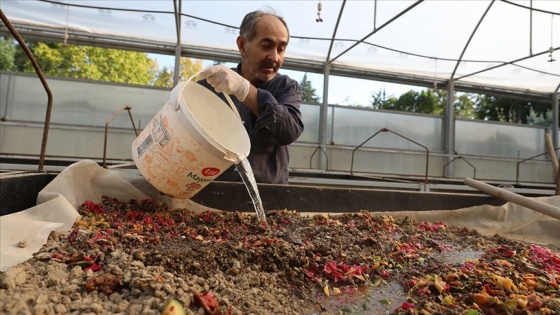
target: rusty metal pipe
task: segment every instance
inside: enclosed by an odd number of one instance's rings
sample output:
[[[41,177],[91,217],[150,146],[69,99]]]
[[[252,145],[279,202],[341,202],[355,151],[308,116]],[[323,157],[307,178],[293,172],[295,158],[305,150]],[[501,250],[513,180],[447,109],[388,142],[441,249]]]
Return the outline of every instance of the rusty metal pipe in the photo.
[[[38,172],[42,172],[44,167],[46,151],[50,121],[52,110],[53,96],[40,67],[33,55],[31,51],[27,46],[25,42],[11,23],[0,8],[0,18],[9,30],[14,37],[18,42],[20,46],[24,51],[30,60],[46,92],[48,97],[46,114],[43,132],[43,135],[38,168]]]
[[[109,123],[113,121],[122,111],[127,110],[135,132],[136,136],[138,136],[138,132],[134,123],[134,121],[130,112],[131,108],[130,106],[125,106],[120,109],[107,120],[105,124],[104,140],[103,153],[103,160],[102,165],[105,169],[106,167],[106,154],[107,150],[108,134],[108,129]]]
[[[351,170],[350,171],[352,175],[354,174],[353,170],[354,166],[354,156],[356,151],[360,148],[366,143],[377,135],[382,132],[388,132],[398,136],[423,148],[426,150],[426,156],[425,175],[424,182],[427,186],[428,182],[428,177],[429,157],[430,153],[428,148],[425,146],[411,139],[391,130],[387,128],[382,128],[368,138],[359,145],[353,149],[352,154],[351,166]]]

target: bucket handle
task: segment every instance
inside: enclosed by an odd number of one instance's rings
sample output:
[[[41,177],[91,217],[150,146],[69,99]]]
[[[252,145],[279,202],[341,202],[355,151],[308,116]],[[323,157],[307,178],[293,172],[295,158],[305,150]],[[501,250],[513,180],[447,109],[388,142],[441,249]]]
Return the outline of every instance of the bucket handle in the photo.
[[[227,93],[223,93],[229,105],[239,119],[241,120],[241,116],[231,98]],[[204,70],[200,70],[189,77],[186,81],[186,83],[190,82]]]

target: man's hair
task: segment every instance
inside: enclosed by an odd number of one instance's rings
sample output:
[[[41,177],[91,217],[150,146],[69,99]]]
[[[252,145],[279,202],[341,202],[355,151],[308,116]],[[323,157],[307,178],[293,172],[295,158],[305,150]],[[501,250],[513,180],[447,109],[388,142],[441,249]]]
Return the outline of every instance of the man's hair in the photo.
[[[284,19],[280,16],[273,12],[266,12],[258,10],[249,13],[245,16],[241,24],[240,29],[240,36],[244,37],[248,42],[252,41],[256,34],[256,25],[260,18],[264,16],[273,16],[282,22],[288,32],[288,40],[289,38],[289,29]]]

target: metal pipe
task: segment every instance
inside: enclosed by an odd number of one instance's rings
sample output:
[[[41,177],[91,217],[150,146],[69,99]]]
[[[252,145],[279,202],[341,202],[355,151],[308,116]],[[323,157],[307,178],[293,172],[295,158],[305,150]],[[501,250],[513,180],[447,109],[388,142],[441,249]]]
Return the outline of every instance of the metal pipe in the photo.
[[[328,171],[328,156],[324,148],[320,145],[316,147],[316,148],[310,157],[310,169],[313,169],[312,164],[313,158],[319,149],[324,154],[326,162],[326,167],[324,170]],[[320,158],[319,162],[323,161]]]
[[[419,0],[414,3],[398,14],[386,22],[378,28],[373,30],[373,31],[368,34],[341,53],[332,59],[327,61],[329,62],[330,64],[346,53],[361,43],[362,43],[368,38],[394,21],[415,7],[419,4],[425,0]]]
[[[173,82],[173,86],[175,86],[179,83],[181,50],[182,50],[181,43],[181,20],[182,0],[174,0],[174,5],[177,39],[175,50],[175,60],[174,69]],[[179,1],[179,4],[176,2]]]
[[[539,154],[522,160],[517,162],[516,165],[516,183],[518,186],[519,182],[520,164],[538,157],[546,155],[549,152],[546,152]],[[554,149],[554,148],[551,149],[555,151],[559,149],[558,148]]]
[[[325,62],[328,63],[329,63],[329,59],[332,51],[332,49],[336,35],[344,9],[346,2],[346,0],[344,0],[339,11],[339,13],[333,34],[331,38],[329,47],[327,55]]]
[[[330,65],[326,62],[324,65],[324,76],[323,97],[323,101],[320,108],[319,133],[319,145],[323,148],[326,144],[327,133],[328,105],[328,93],[330,69]],[[326,170],[327,164],[320,154],[319,159],[319,165],[320,169]]]
[[[445,152],[448,156],[449,163],[451,162],[455,153],[455,127],[454,104],[454,83],[453,79],[449,79],[447,90],[446,108],[444,118],[444,126],[443,124],[444,132],[443,136],[444,140],[443,145]],[[451,164],[443,175],[449,177],[454,177],[454,166]]]
[[[479,20],[477,24],[472,32],[463,49],[460,56],[455,65],[455,67],[450,77],[452,79],[453,79],[458,68],[469,45],[477,30],[492,6],[494,4],[495,0],[493,0],[486,9],[482,16]]]
[[[476,178],[476,167],[466,159],[461,156],[458,156],[456,157],[447,163],[443,166],[443,177],[446,177],[445,172],[446,167],[455,161],[460,159],[464,161],[473,168],[473,178]]]
[[[559,90],[560,88],[560,83],[552,95],[552,129],[551,127],[552,133],[552,139],[554,148],[559,146],[558,132],[559,130],[558,125],[559,127],[559,117],[560,113],[559,106],[559,102],[560,94]]]
[[[38,172],[42,172],[44,166],[50,121],[52,110],[53,96],[51,91],[40,67],[33,55],[31,51],[27,46],[25,42],[11,23],[0,8],[0,17],[3,22],[18,42],[20,46],[24,51],[30,60],[47,94],[47,107],[43,133],[42,143],[41,147],[39,163],[38,168]]]
[[[531,0],[530,3],[530,7],[531,9],[529,11],[530,15],[530,19],[529,24],[530,24],[529,37],[529,55],[532,55],[533,36],[533,9],[532,11],[533,5],[533,0]]]
[[[366,143],[377,135],[382,132],[389,132],[394,134],[427,150],[426,151],[426,156],[425,175],[425,179],[424,181],[427,186],[428,182],[428,178],[429,170],[428,172],[429,164],[429,157],[430,153],[428,147],[425,146],[411,139],[391,130],[387,128],[382,128],[367,139],[361,143],[361,144],[354,148],[352,152],[351,167],[350,174],[354,175],[353,167],[354,165],[354,156],[356,151],[360,148]]]
[[[108,129],[109,123],[113,121],[122,111],[127,110],[133,126],[136,136],[138,136],[138,132],[134,123],[134,121],[130,112],[131,107],[129,106],[124,106],[114,114],[106,121],[105,126],[104,138],[103,155],[102,167],[106,168],[106,155],[107,149],[108,133]]]

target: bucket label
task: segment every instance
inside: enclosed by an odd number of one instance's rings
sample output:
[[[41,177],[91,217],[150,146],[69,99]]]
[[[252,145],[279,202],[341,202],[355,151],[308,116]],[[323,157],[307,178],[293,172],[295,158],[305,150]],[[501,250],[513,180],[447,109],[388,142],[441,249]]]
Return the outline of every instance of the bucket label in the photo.
[[[137,148],[137,151],[138,157],[141,157],[147,150],[151,145],[153,142],[153,138],[151,134],[148,134],[148,135],[141,143]]]
[[[171,139],[171,136],[169,132],[166,127],[167,127],[167,117],[165,117],[161,113],[157,118],[153,120],[153,126],[152,133],[155,139],[161,146],[165,146]]]
[[[214,176],[218,175],[220,172],[221,171],[217,168],[211,167],[207,167],[203,169],[202,168],[201,174],[207,177]]]

